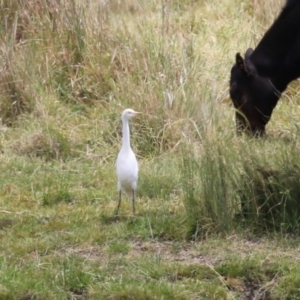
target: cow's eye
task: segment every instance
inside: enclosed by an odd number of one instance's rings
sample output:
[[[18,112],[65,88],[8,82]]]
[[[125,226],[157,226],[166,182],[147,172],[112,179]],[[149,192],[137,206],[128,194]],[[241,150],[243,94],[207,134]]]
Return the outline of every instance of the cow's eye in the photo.
[[[239,99],[242,95],[242,94],[240,90],[241,89],[238,89],[236,85],[234,87],[233,85],[230,89],[230,95],[232,99],[236,99],[234,98]]]
[[[237,107],[238,107],[242,104],[242,100],[243,94],[241,90],[237,88],[231,88],[230,91],[230,96],[233,101],[234,105]]]

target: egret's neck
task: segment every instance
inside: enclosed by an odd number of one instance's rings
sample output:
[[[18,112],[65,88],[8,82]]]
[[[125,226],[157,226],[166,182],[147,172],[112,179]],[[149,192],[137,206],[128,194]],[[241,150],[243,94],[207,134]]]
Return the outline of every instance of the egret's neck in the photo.
[[[130,137],[129,124],[127,119],[123,119],[122,122],[123,123],[122,132],[123,136],[122,137],[122,147],[126,149],[130,149]]]

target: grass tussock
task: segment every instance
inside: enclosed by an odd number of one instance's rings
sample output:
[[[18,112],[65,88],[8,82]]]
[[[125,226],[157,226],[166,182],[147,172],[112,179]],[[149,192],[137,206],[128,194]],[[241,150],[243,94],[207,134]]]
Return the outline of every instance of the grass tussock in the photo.
[[[254,164],[252,168],[248,166],[245,167],[245,174],[242,179],[241,189],[237,192],[240,196],[242,207],[241,213],[246,220],[251,222],[256,229],[264,231],[273,230],[285,233],[290,232],[298,235],[299,229],[299,225],[300,209],[298,201],[299,195],[299,169],[295,162],[284,161],[279,169],[269,169],[258,167]]]
[[[211,232],[223,232],[236,225],[236,222],[246,222],[247,226],[257,232],[273,232],[298,234],[299,218],[299,205],[298,201],[299,195],[299,171],[294,144],[287,148],[288,153],[279,152],[273,153],[274,157],[271,160],[269,154],[257,152],[257,146],[262,143],[268,143],[267,139],[263,141],[245,139],[245,144],[236,149],[229,145],[225,147],[221,143],[215,144],[206,141],[207,145],[203,145],[201,160],[191,151],[183,153],[184,157],[182,164],[182,173],[181,178],[183,185],[184,201],[189,217],[190,229],[187,237],[193,238],[202,237]],[[210,149],[214,149],[213,153]]]
[[[16,154],[31,157],[39,158],[43,159],[47,161],[54,159],[63,160],[71,155],[71,147],[70,143],[67,138],[63,134],[58,131],[49,127],[47,131],[41,131],[34,133],[30,136],[26,137],[24,140],[20,140],[16,141],[13,145],[13,149]]]
[[[55,129],[48,128],[47,130],[41,130],[34,133],[30,136],[25,137],[24,140],[18,140],[11,146],[16,154],[31,157],[39,158],[43,159],[47,161],[54,159],[63,160],[67,158],[71,155],[71,147],[70,143],[66,137],[62,133]]]

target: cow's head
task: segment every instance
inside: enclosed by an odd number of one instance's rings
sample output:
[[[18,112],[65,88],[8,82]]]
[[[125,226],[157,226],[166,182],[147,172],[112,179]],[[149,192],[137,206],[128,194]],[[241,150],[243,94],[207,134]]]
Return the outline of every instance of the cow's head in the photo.
[[[264,133],[266,125],[270,119],[273,110],[280,96],[280,95],[268,77],[263,77],[258,75],[255,65],[251,61],[250,57],[253,51],[252,49],[247,49],[244,60],[239,52],[236,55],[236,61],[231,70],[230,85],[230,96],[236,109],[236,124],[238,132],[245,131],[253,134],[260,135]]]

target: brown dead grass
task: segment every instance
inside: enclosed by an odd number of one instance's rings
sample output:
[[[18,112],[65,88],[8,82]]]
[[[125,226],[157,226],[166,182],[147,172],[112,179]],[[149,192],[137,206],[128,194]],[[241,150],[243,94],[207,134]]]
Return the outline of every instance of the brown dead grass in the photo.
[[[196,242],[162,242],[154,240],[135,240],[130,243],[130,251],[124,256],[128,260],[138,260],[144,257],[155,256],[160,258],[160,260],[168,262],[175,262],[186,265],[205,265],[214,266],[234,255],[241,259],[245,259],[257,256],[258,257],[264,257],[268,262],[275,261],[280,257],[296,261],[300,261],[300,256],[299,247],[289,246],[274,240],[262,239],[250,240],[234,235],[223,239],[217,238],[210,238],[204,241]],[[75,254],[84,258],[93,260],[97,260],[101,259],[103,263],[107,263],[109,259],[119,255],[108,253],[108,248],[101,246],[89,246],[64,249],[64,252],[58,252],[58,254],[63,255]]]

